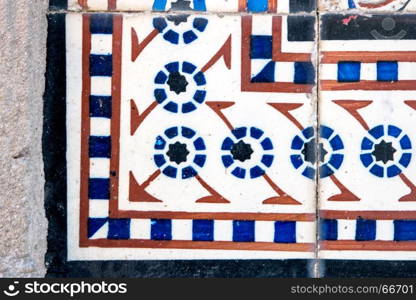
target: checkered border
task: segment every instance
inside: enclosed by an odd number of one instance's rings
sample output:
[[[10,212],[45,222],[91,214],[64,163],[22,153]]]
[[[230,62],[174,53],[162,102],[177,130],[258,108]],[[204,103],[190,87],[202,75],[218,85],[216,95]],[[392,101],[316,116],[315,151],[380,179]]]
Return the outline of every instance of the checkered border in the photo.
[[[416,213],[409,211],[326,211],[324,210],[320,212],[321,217],[320,222],[320,250],[358,250],[366,251],[370,250],[387,251],[414,251],[416,248]]]

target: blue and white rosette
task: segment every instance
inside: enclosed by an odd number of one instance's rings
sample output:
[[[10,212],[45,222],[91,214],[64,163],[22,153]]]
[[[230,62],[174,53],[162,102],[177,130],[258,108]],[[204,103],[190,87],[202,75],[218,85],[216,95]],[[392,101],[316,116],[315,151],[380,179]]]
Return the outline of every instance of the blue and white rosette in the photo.
[[[154,161],[157,167],[161,170],[163,174],[169,177],[174,178],[188,179],[197,175],[199,170],[205,165],[206,159],[206,148],[205,143],[202,137],[198,136],[194,130],[190,128],[182,126],[172,127],[168,129],[162,134],[157,137],[154,146]],[[169,146],[178,143],[185,145],[188,153],[184,162],[178,163],[171,161],[171,157],[168,156]]]
[[[369,130],[366,136],[362,139],[361,146],[361,153],[360,158],[362,163],[369,171],[369,172],[378,177],[394,177],[398,175],[409,166],[412,156],[411,152],[412,150],[412,145],[408,135],[403,132],[403,130],[396,126],[392,125],[378,125]],[[381,145],[381,143],[388,144],[394,152],[391,153],[391,159],[384,161],[378,161],[374,154],[377,145]]]
[[[198,39],[199,35],[204,32],[208,24],[208,19],[191,15],[186,17],[187,21],[181,22],[177,25],[170,21],[166,18],[162,17],[157,17],[153,19],[153,24],[154,28],[158,30],[162,35],[163,39],[173,44],[189,44],[193,42]]]
[[[271,139],[265,135],[261,129],[254,127],[240,127],[231,131],[232,135],[225,138],[221,146],[222,156],[222,161],[225,168],[230,170],[231,174],[238,178],[242,179],[249,178],[253,179],[262,176],[272,164],[274,159],[274,154],[273,152],[274,148]],[[232,153],[232,148],[240,142],[243,142],[250,146],[252,152],[249,159],[242,161],[235,159]]]
[[[185,61],[183,62],[172,62],[165,65],[163,70],[158,72],[154,80],[156,87],[154,91],[154,96],[156,101],[163,106],[163,108],[173,113],[179,113],[177,112],[188,113],[197,109],[197,106],[203,103],[206,97],[206,92],[205,88],[206,82],[205,76],[203,72],[197,69],[197,67],[191,63]],[[177,74],[186,80],[186,90],[178,94],[171,90],[171,88],[168,84],[170,74]]]
[[[318,138],[313,127],[306,128],[293,138],[291,148],[292,153],[290,159],[294,168],[301,171],[302,175],[315,181],[317,169],[317,165],[319,164],[319,177],[324,178],[333,175],[341,166],[343,161],[344,155],[343,153],[344,147],[342,140],[339,135],[335,133],[333,129],[323,125],[321,125],[319,129],[319,145],[318,142]],[[316,154],[315,161],[312,161],[305,159],[305,150],[308,150],[308,144],[310,144],[314,148],[309,150],[316,151],[315,156]]]

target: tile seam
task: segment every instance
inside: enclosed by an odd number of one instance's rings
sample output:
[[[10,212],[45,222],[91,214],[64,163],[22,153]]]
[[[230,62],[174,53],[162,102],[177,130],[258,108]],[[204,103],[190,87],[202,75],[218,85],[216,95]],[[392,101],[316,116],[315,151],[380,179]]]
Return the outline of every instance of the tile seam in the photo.
[[[317,137],[318,143],[316,143],[316,147],[315,151],[318,152],[318,146],[320,143],[319,127],[320,125],[320,107],[319,103],[320,89],[320,74],[319,70],[320,66],[320,13],[318,9],[316,11],[316,34],[315,38],[316,48],[315,58],[316,78],[316,84],[315,91],[316,95],[315,99],[316,103],[316,115]],[[312,274],[314,278],[322,278],[321,269],[321,261],[319,258],[319,239],[320,235],[319,224],[320,221],[319,216],[319,210],[320,204],[319,189],[320,179],[319,165],[320,161],[318,159],[317,164],[317,173],[315,181],[315,215],[316,213],[315,221],[315,262]]]

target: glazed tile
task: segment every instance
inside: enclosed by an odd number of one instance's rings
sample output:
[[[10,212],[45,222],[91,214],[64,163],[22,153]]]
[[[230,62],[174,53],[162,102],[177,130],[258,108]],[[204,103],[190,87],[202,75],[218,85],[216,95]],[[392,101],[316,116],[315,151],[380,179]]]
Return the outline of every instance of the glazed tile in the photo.
[[[131,0],[68,0],[68,3],[63,3],[60,5],[67,5],[68,9],[73,10],[87,10],[110,11],[151,11],[156,12],[169,11],[222,12],[275,13],[287,13],[314,12],[316,4],[314,0],[145,0],[141,1]]]
[[[313,16],[259,15],[215,15],[87,14],[73,13],[66,16],[67,68],[67,120],[68,260],[247,259],[313,258],[315,254],[316,231],[315,226],[316,159],[314,153],[316,116],[315,69],[311,59],[315,49],[315,20]]]
[[[414,128],[416,113],[415,71],[416,45],[414,27],[416,15],[381,15],[365,16],[324,14],[321,19],[320,66],[319,118],[321,131],[320,146],[321,159],[319,189],[320,227],[320,246],[319,257],[341,259],[372,259],[397,260],[414,259],[416,223],[416,178],[413,146],[416,139]],[[389,32],[379,27],[386,19],[396,27]]]
[[[400,12],[407,11],[409,12],[416,11],[416,3],[411,0],[394,0],[376,1],[354,0],[319,0],[319,10],[324,11],[330,12],[343,11],[350,11],[370,13],[385,12]]]

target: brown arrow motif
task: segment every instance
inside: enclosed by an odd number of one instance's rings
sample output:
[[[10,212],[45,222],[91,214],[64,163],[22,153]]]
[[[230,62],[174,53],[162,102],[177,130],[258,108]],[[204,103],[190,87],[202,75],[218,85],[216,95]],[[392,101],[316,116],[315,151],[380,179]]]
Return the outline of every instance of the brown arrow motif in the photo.
[[[134,176],[132,172],[130,170],[129,177],[129,201],[136,202],[164,202],[154,197],[145,191],[145,190],[150,184],[153,181],[161,174],[161,172],[158,168],[152,175],[151,174],[145,182],[140,185],[139,185]]]
[[[130,135],[134,135],[137,130],[142,123],[151,112],[156,108],[158,104],[155,100],[152,104],[147,107],[145,111],[141,114],[140,113],[133,99],[131,99],[130,102]]]
[[[204,73],[209,69],[222,57],[227,68],[231,70],[231,54],[232,46],[231,42],[232,40],[232,36],[230,35],[223,45],[218,51],[205,65],[201,70]]]
[[[155,29],[149,33],[147,37],[140,43],[139,40],[138,36],[134,28],[131,28],[131,37],[132,45],[131,50],[132,48],[131,55],[131,61],[134,62],[140,54],[145,48],[159,33],[160,32],[156,29]]]
[[[301,205],[301,203],[294,199],[285,192],[274,182],[271,179],[266,173],[262,176],[269,185],[279,196],[269,198],[263,201],[263,204],[271,204],[292,205]],[[205,103],[220,117],[220,118],[231,131],[235,128],[231,123],[226,117],[221,110],[231,107],[235,102],[228,102],[210,101]]]
[[[290,112],[291,111],[301,107],[304,103],[267,103],[271,106],[277,110],[281,113],[293,123],[301,132],[304,128],[300,123]],[[333,196],[328,199],[328,201],[359,201],[360,199],[350,191],[337,179],[335,175],[331,175],[330,178],[339,189],[341,193]]]
[[[374,101],[370,101],[346,100],[334,100],[333,102],[338,105],[340,106],[353,116],[363,127],[367,132],[370,128],[369,127],[361,115],[358,111],[358,110],[368,106],[369,105]]]
[[[291,111],[299,108],[299,107],[303,106],[303,103],[269,103],[267,104],[271,106],[277,110],[281,113],[293,123],[298,129],[303,130],[304,128],[299,122],[290,112]]]

